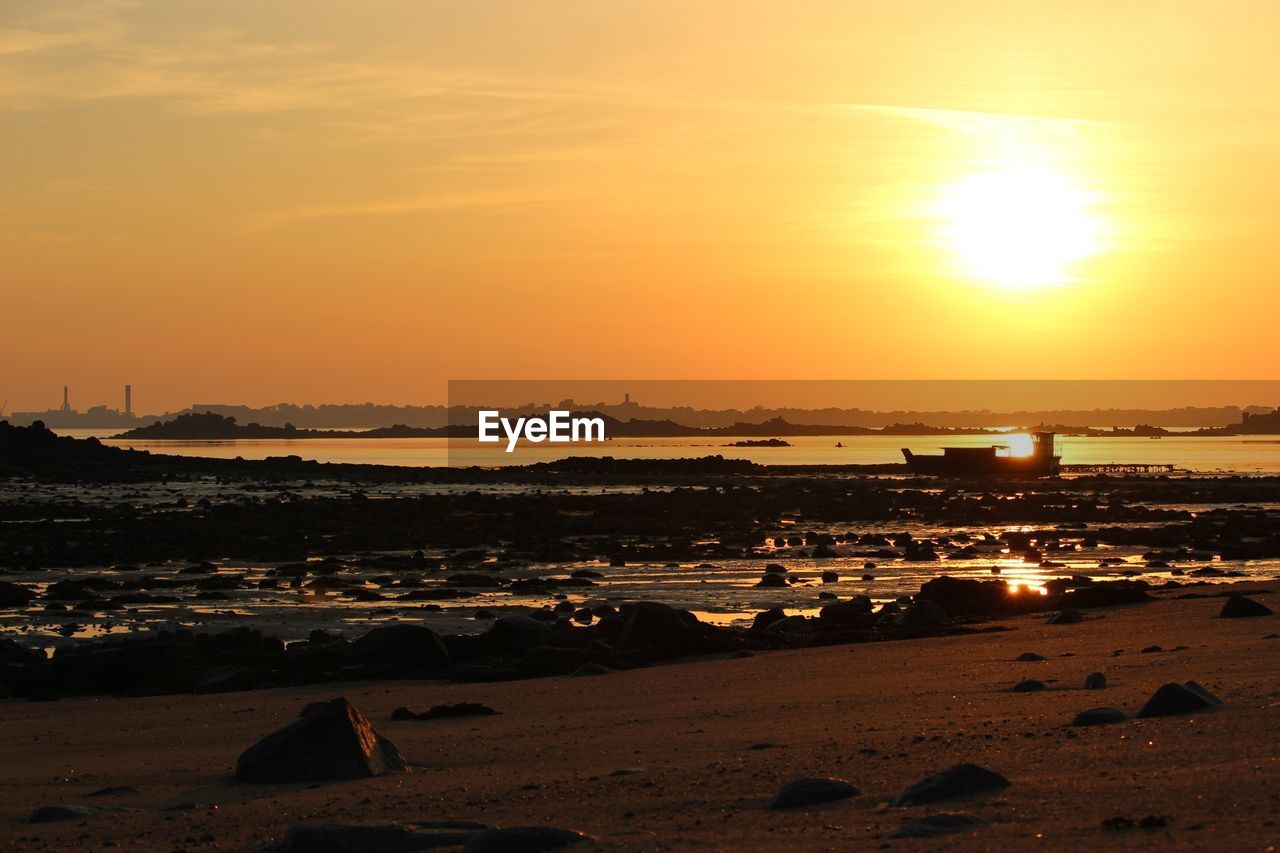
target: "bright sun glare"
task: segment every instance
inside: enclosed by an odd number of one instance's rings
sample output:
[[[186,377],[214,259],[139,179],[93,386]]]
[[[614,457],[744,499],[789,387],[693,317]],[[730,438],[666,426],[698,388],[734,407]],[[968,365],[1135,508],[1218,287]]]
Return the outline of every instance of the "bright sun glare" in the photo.
[[[954,254],[960,270],[967,275],[1012,290],[1028,290],[1065,283],[1071,279],[1073,264],[1095,253],[1100,247],[1100,223],[1090,210],[1092,196],[1059,171],[1039,165],[1013,165],[969,176],[945,188],[935,208],[942,222],[945,241]]]

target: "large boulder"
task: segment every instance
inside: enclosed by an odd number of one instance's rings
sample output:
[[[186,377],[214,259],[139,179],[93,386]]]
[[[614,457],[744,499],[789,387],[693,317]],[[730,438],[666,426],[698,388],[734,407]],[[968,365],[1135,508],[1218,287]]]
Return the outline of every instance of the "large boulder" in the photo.
[[[900,614],[895,618],[894,623],[897,627],[909,630],[924,630],[940,628],[948,624],[948,613],[943,607],[931,600],[920,600],[910,605]]]
[[[518,657],[523,656],[529,649],[550,644],[553,638],[553,632],[550,624],[526,615],[512,615],[496,619],[488,630],[475,639],[473,645],[477,652],[484,656],[501,658]]]
[[[1079,609],[1115,606],[1147,602],[1153,600],[1147,592],[1149,585],[1143,580],[1118,580],[1109,582],[1098,582],[1069,590],[1056,598],[1055,604],[1063,608],[1075,608]]]
[[[440,822],[430,824],[396,825],[298,824],[290,827],[281,841],[265,849],[274,853],[406,853],[443,847],[457,847],[465,844],[489,826],[463,822]]]
[[[856,786],[844,780],[831,778],[799,778],[784,784],[775,794],[768,804],[768,809],[779,810],[818,805],[858,796],[862,793]]]
[[[398,749],[374,730],[368,719],[346,699],[340,697],[324,703],[315,703],[302,718],[268,735],[240,755],[235,772],[236,781],[254,783],[299,783],[354,779],[407,772],[407,764]]]
[[[869,627],[872,622],[872,605],[869,598],[860,597],[850,601],[833,603],[825,606],[820,610],[819,619],[823,626],[830,626],[852,628],[858,628]]]
[[[1166,683],[1157,690],[1138,713],[1137,718],[1162,717],[1215,709],[1221,705],[1221,700],[1196,682],[1191,681],[1183,684],[1173,683]]]
[[[514,827],[486,830],[475,835],[462,849],[464,853],[535,853],[562,848],[590,840],[588,836],[576,831],[552,827],[538,826]]]
[[[623,626],[617,645],[620,650],[631,651],[644,650],[671,657],[695,653],[700,645],[699,623],[696,617],[686,611],[680,611],[662,603],[642,601],[623,604],[620,609]]]
[[[892,801],[893,806],[905,806],[925,804],[1011,786],[1010,780],[1000,774],[977,765],[966,763],[954,766],[944,771],[927,777],[912,785]]]
[[[449,654],[440,638],[430,629],[420,625],[408,624],[394,624],[375,628],[353,642],[349,651],[350,658],[359,663],[369,665],[398,666],[416,670],[437,668],[448,665]]]
[[[1219,614],[1220,618],[1243,618],[1273,615],[1273,611],[1262,603],[1238,594],[1233,594],[1225,602]]]
[[[22,607],[38,596],[34,591],[22,585],[6,581],[0,581],[0,607]]]
[[[944,575],[924,583],[916,597],[917,601],[930,601],[940,605],[951,617],[977,615],[982,616],[1005,614],[1016,610],[1020,602],[1018,597],[1003,580],[980,581],[975,579],[956,578]]]
[[[1098,707],[1079,712],[1070,724],[1075,727],[1106,725],[1123,722],[1128,718],[1122,710],[1112,707]]]

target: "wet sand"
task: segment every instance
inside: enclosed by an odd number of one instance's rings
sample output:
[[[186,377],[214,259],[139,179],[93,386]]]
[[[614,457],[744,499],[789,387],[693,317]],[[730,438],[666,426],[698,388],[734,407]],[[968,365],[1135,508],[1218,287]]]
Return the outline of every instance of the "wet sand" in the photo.
[[[1280,707],[1280,638],[1280,617],[1216,620],[1222,597],[1174,599],[1166,595],[1148,605],[1088,611],[1082,625],[1046,625],[1042,614],[1000,620],[1009,632],[766,653],[751,658],[690,661],[590,678],[559,677],[508,683],[365,682],[215,695],[0,703],[5,760],[0,766],[0,845],[10,849],[256,849],[298,822],[389,823],[453,819],[508,826],[537,824],[579,829],[610,849],[700,848],[809,849],[950,844],[969,849],[1044,847],[1263,849],[1280,837],[1280,749],[1273,735]],[[411,774],[323,785],[240,785],[230,779],[239,752],[294,717],[305,703],[340,695],[357,704],[413,765]],[[1081,729],[1065,726],[1079,710],[1108,704],[1133,714],[1162,683],[1197,680],[1224,700],[1215,712]],[[1012,788],[926,807],[895,808],[882,805],[921,777],[960,762],[974,762],[1009,777]],[[800,776],[837,776],[859,785],[864,796],[826,806],[775,813],[764,805],[782,783]],[[937,811],[963,811],[991,822],[937,842],[887,839],[904,821]],[[486,702],[501,715],[425,722],[388,720],[393,709],[464,701]],[[37,825],[22,823],[34,808],[58,802],[113,807],[83,819]],[[1104,820],[1164,817],[1166,827],[1110,830]],[[1046,682],[1048,690],[1023,694],[1008,689],[1026,677]],[[1094,670],[1107,674],[1105,691],[1080,689]],[[105,787],[128,787],[137,792],[84,799]],[[1026,650],[1046,656],[1044,662],[1015,662]],[[1253,596],[1278,609],[1280,593]]]

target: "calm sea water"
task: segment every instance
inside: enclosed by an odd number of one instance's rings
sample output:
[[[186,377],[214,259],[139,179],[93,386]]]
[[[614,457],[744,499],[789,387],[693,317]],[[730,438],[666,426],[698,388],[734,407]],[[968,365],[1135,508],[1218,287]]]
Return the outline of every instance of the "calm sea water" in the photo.
[[[63,430],[64,435],[101,437],[106,444],[174,455],[256,459],[290,454],[324,462],[417,466],[473,465],[498,466],[550,461],[571,456],[612,456],[622,458],[692,458],[716,454],[766,464],[823,465],[901,463],[903,446],[925,453],[947,446],[984,446],[999,442],[990,436],[912,437],[890,436],[788,436],[789,448],[725,447],[740,438],[616,438],[602,444],[556,445],[522,443],[515,453],[506,454],[501,447],[456,439],[339,439],[203,441],[125,441],[108,438],[110,430]],[[1058,450],[1065,464],[1168,464],[1193,472],[1280,473],[1280,437],[1207,437],[1169,436],[1158,439],[1125,437],[1111,438],[1058,437]]]

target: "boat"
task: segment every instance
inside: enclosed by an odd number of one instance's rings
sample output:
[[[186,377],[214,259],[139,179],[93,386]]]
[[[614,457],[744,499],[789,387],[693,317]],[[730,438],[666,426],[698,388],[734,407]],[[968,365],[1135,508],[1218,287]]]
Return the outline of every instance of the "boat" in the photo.
[[[1054,455],[1054,432],[1037,432],[1031,434],[1033,452],[1029,455],[1014,455],[1008,445],[994,445],[982,447],[946,447],[941,454],[916,454],[906,448],[901,449],[907,464],[914,474],[948,477],[979,477],[1025,479],[1058,476],[1061,466],[1061,457]]]

